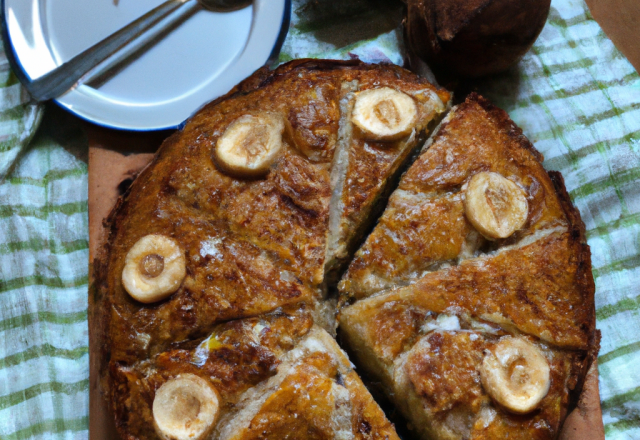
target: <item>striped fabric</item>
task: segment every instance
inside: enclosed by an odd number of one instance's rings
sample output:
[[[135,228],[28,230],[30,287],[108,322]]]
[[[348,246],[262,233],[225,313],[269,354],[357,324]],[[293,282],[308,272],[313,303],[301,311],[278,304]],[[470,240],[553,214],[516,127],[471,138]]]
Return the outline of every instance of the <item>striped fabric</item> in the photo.
[[[11,70],[4,51],[0,43],[0,181],[4,178],[16,160],[23,147],[28,144],[40,122],[43,113],[41,105],[28,105],[29,98],[27,93],[20,85],[18,80]]]
[[[640,77],[603,33],[581,0],[553,0],[549,21],[533,49],[513,71],[477,83],[478,91],[505,108],[545,156],[545,167],[563,172],[569,191],[586,224],[593,257],[598,325],[603,334],[600,358],[600,384],[606,439],[640,439],[640,240]],[[87,167],[66,150],[85,142],[75,127],[60,131],[59,117],[48,109],[42,128],[27,150],[25,146],[40,120],[41,108],[24,104],[24,95],[0,57],[0,293],[0,439],[86,439],[88,435],[87,274]],[[398,1],[344,0],[294,0],[291,32],[284,45],[280,61],[307,56],[402,63],[404,56],[399,21],[402,11]]]
[[[59,120],[45,119],[43,126],[27,149],[23,148],[34,133],[42,114],[42,106],[26,105],[26,96],[10,71],[3,53],[0,59],[0,169],[0,440],[36,439],[86,439],[88,435],[88,339],[87,314],[88,254],[87,166],[65,150],[56,139],[63,138],[65,146],[78,144],[77,129],[60,127]]]

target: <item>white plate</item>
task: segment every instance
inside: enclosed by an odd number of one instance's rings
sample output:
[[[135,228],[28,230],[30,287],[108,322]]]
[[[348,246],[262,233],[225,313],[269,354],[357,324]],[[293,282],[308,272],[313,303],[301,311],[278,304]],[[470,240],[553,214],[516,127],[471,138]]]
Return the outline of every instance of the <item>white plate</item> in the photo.
[[[252,7],[229,13],[218,13],[199,11],[107,81],[96,88],[84,84],[55,100],[62,106],[81,117],[97,124],[113,128],[142,131],[175,128],[204,104],[224,94],[240,81],[265,64],[274,50],[278,50],[286,33],[290,9],[290,0],[255,0]],[[15,60],[28,79],[35,79],[53,69],[163,2],[163,0],[3,0],[3,10],[6,19],[5,36],[9,38]]]

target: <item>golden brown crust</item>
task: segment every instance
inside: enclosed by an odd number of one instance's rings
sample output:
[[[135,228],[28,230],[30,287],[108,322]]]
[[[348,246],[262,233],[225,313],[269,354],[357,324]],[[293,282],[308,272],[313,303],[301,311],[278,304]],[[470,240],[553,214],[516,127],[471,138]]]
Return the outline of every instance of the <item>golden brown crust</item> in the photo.
[[[298,365],[272,395],[268,399],[251,421],[247,430],[242,432],[241,439],[274,439],[291,438],[329,440],[350,434],[356,439],[399,440],[395,431],[357,376],[352,370],[345,374],[344,369],[329,354],[317,353],[308,357],[303,364]]]
[[[433,99],[429,94],[425,95],[420,92],[425,88],[419,84],[406,85],[399,79],[395,81],[390,78],[385,78],[385,84],[411,95],[418,101],[419,122],[415,130],[415,135],[397,142],[377,142],[361,138],[356,128],[351,141],[349,167],[346,175],[352,178],[347,180],[343,198],[345,206],[345,217],[349,218],[353,224],[359,224],[368,217],[383,188],[389,179],[406,160],[414,148],[407,148],[407,144],[415,145],[419,134],[425,130],[429,124],[433,124],[437,119],[432,107],[423,105]],[[359,82],[358,91],[381,87],[381,78],[362,78]],[[443,106],[448,102],[449,98],[445,95],[438,94]]]
[[[357,374],[352,370],[344,379],[345,385],[350,393],[352,405],[352,419],[351,421],[352,431],[356,440],[397,440],[398,436],[393,425],[387,419],[385,415],[373,398]]]
[[[250,429],[242,435],[242,439],[264,439],[275,440],[290,437],[297,438],[306,438],[316,440],[328,440],[334,438],[334,428],[332,422],[332,416],[335,403],[331,392],[333,384],[332,378],[338,374],[337,366],[327,354],[316,354],[309,362],[298,366],[273,395],[270,396],[260,410],[250,422]]]
[[[518,248],[503,251],[494,256],[483,257],[465,262],[460,265],[429,274],[410,286],[371,298],[372,303],[381,304],[391,301],[403,301],[436,313],[444,313],[448,310],[456,310],[530,334],[561,347],[588,350],[592,335],[589,292],[582,289],[582,266],[576,257],[581,251],[581,244],[572,242],[569,234],[556,232],[531,244]]]
[[[474,440],[502,438],[531,439],[545,439],[554,438],[559,434],[561,425],[566,415],[569,402],[569,395],[576,386],[572,379],[578,373],[584,356],[578,353],[553,350],[540,345],[550,366],[550,389],[533,414],[522,416],[512,414],[494,403],[481,384],[479,370],[486,350],[491,350],[499,339],[493,336],[472,332],[445,332],[435,331],[428,334],[408,356],[403,371],[413,388],[410,392],[414,392],[421,398],[432,426],[429,430],[437,436],[443,432],[453,431]],[[469,418],[472,424],[464,426],[452,421],[454,412],[457,419]]]
[[[489,349],[502,337],[509,334],[495,324],[458,315],[459,330],[442,330],[437,328],[438,317],[445,317],[419,307],[398,301],[389,301],[382,305],[369,304],[365,307],[357,307],[373,300],[368,298],[346,309],[343,313],[341,322],[344,339],[352,348],[358,364],[381,383],[386,393],[409,418],[424,438],[449,439],[461,435],[465,438],[507,438],[530,438],[553,439],[559,433],[566,415],[575,405],[575,399],[580,393],[582,380],[592,360],[591,354],[584,351],[559,349],[531,338],[544,352],[551,365],[551,389],[535,412],[517,417],[492,401],[480,382],[479,366],[484,358],[484,350]]]

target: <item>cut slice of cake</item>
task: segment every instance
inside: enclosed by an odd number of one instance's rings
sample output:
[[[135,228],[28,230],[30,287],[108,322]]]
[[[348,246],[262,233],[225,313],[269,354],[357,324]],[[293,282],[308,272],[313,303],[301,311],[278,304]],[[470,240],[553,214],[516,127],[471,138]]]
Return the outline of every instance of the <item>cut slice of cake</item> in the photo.
[[[395,177],[419,144],[436,124],[450,105],[450,96],[434,88],[399,86],[395,81],[382,77],[361,77],[342,84],[341,116],[338,140],[332,172],[332,185],[333,191],[325,265],[328,272],[337,272],[353,252],[353,248],[376,216],[376,208],[396,183]],[[394,127],[399,133],[389,136],[389,127]],[[402,123],[407,123],[408,129],[400,130]]]
[[[290,309],[276,313],[240,320],[217,326],[207,338],[184,347],[176,348],[130,366],[118,365],[112,367],[113,383],[111,397],[113,408],[117,415],[118,430],[123,438],[189,440],[216,439],[270,439],[293,438],[318,439],[398,439],[394,429],[358,378],[348,360],[331,336],[314,324],[311,316],[304,308]]]

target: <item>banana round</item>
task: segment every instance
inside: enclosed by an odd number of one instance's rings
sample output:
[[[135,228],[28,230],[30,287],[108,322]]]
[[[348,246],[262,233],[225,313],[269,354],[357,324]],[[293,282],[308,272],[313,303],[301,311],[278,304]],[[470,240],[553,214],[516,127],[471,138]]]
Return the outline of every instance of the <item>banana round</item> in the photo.
[[[182,374],[162,385],[156,392],[152,408],[155,430],[163,440],[200,440],[207,436],[213,428],[218,416],[220,405],[218,393],[212,385],[204,379],[193,374]]]
[[[364,90],[357,94],[352,115],[352,121],[363,133],[367,139],[383,141],[389,141],[396,140],[409,135],[416,125],[418,118],[418,110],[414,99],[408,95],[388,87]]]
[[[525,339],[514,337],[505,337],[498,342],[492,351],[487,352],[480,370],[482,383],[485,390],[494,400],[513,413],[524,414],[533,411],[549,391],[550,383],[550,368],[547,360],[539,348]]]
[[[283,147],[282,135],[284,130],[284,123],[281,117],[269,113],[265,113],[257,116],[251,115],[241,116],[229,125],[222,136],[218,140],[215,152],[217,164],[229,173],[241,177],[260,177],[267,173],[272,164],[276,161]]]
[[[508,237],[523,227],[527,220],[528,214],[528,205],[526,194],[520,187],[510,180],[495,172],[482,172],[473,176],[469,182],[466,190],[464,203],[466,216],[470,222],[482,235],[491,240]]]
[[[176,241],[163,235],[151,234],[143,237],[134,244],[125,257],[125,266],[122,273],[122,282],[125,289],[133,298],[140,302],[149,304],[165,299],[178,289],[186,275],[186,261],[182,250]]]

